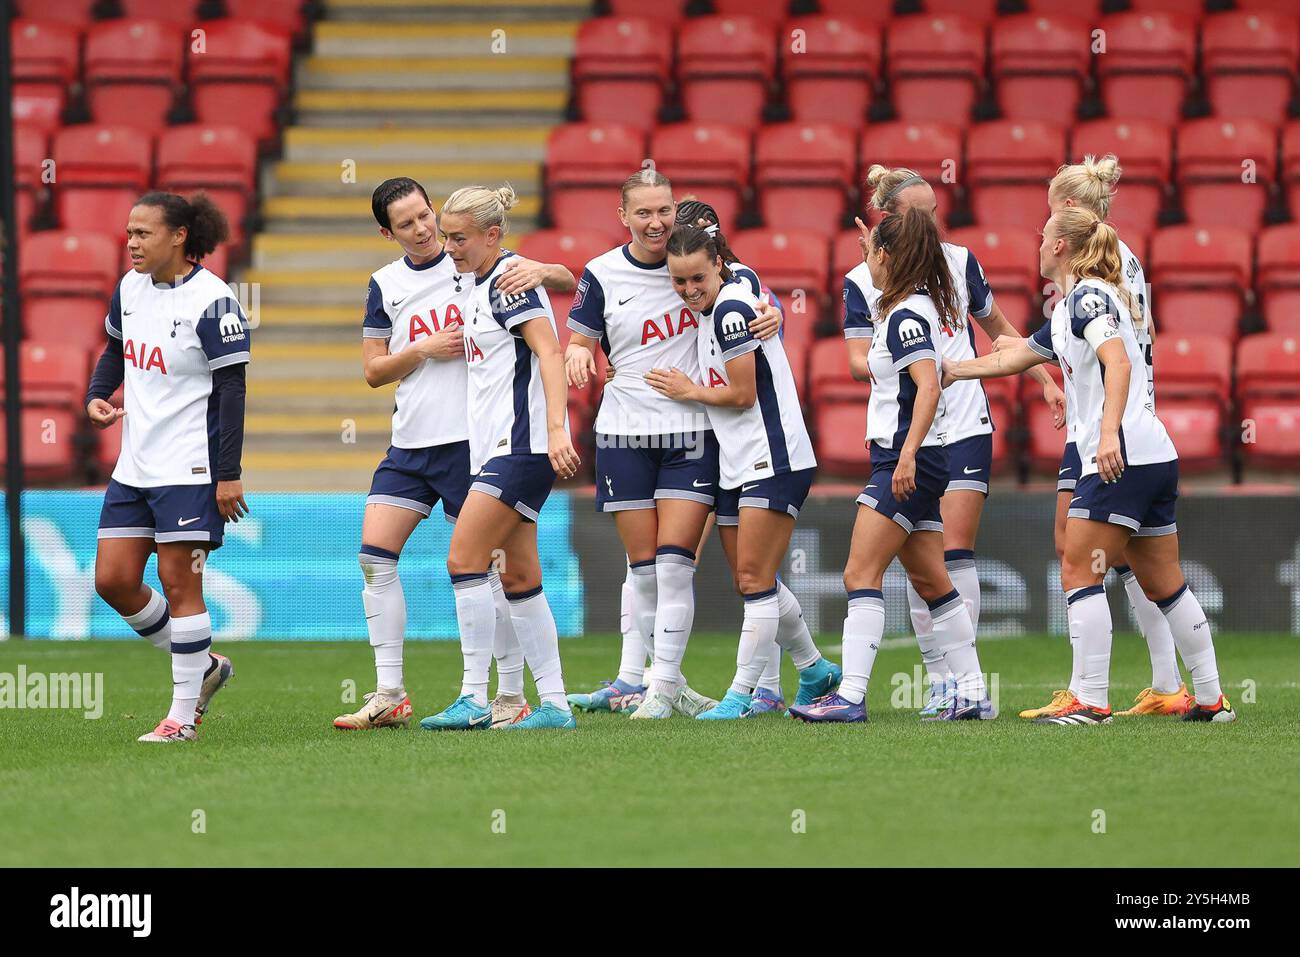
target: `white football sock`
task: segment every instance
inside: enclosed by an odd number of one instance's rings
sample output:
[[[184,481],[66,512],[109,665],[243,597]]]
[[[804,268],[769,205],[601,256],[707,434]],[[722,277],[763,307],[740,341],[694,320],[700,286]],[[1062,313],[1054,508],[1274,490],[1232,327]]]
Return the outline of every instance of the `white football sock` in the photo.
[[[171,622],[168,603],[162,594],[146,585],[150,590],[150,596],[145,606],[137,613],[123,617],[127,624],[142,637],[147,639],[159,650],[170,651],[171,639]]]
[[[621,589],[620,612],[620,629],[622,636],[622,648],[618,679],[627,685],[640,686],[644,683],[644,676],[647,652],[633,609],[635,601],[635,589],[630,566]]]
[[[933,634],[933,624],[928,605],[916,591],[909,579],[906,585],[910,618],[929,680],[933,684],[942,684],[947,676],[947,667],[938,641]]]
[[[570,710],[566,697],[559,651],[556,625],[546,597],[540,585],[534,589],[521,593],[508,595],[511,615],[515,632],[522,647],[542,704],[551,704],[565,711]]]
[[[1119,573],[1142,634],[1148,646],[1152,667],[1152,688],[1156,693],[1169,694],[1177,691],[1182,683],[1178,668],[1175,644],[1169,624],[1160,610],[1145,594],[1131,569],[1125,566],[1117,566],[1115,570]]]
[[[950,593],[928,604],[933,626],[933,635],[943,657],[947,671],[953,674],[957,684],[959,697],[975,702],[982,701],[987,694],[977,652],[975,635],[966,601],[955,588]]]
[[[644,645],[644,651],[653,666],[655,651],[655,620],[658,597],[658,591],[655,560],[651,559],[642,562],[630,564],[629,568],[632,591],[631,607],[633,622],[639,633]],[[642,683],[648,685],[652,679],[652,674],[644,674]]]
[[[780,617],[776,639],[779,648],[789,653],[796,669],[802,671],[817,663],[822,657],[811,636],[798,601],[784,583],[777,580],[777,598]],[[773,690],[779,689],[780,652],[772,656],[768,671],[759,686]],[[773,677],[774,683],[768,685],[767,679],[769,671]]]
[[[1168,598],[1157,603],[1168,622],[1179,652],[1192,677],[1195,698],[1198,704],[1211,708],[1217,702],[1222,693],[1217,667],[1216,655],[1209,622],[1194,594],[1185,585]]]
[[[1112,621],[1109,605],[1103,586],[1099,584],[1073,589],[1066,593],[1071,640],[1077,645],[1076,658],[1080,669],[1077,688],[1073,689],[1078,700],[1087,706],[1104,710],[1109,707],[1108,696],[1109,668],[1112,638]]]
[[[482,708],[487,706],[487,691],[496,630],[496,610],[489,572],[475,574],[453,575],[452,579],[464,666],[461,695],[470,695],[475,704]]]
[[[773,652],[769,657],[767,665],[758,681],[757,688],[764,689],[770,692],[775,697],[781,697],[781,648],[778,644]]]
[[[196,709],[205,673],[209,666],[211,641],[211,620],[207,611],[200,614],[172,618],[171,658],[173,681],[173,697],[168,717],[184,725],[194,725],[196,716]]]
[[[836,694],[853,703],[860,703],[864,700],[870,675],[884,631],[884,604],[882,591],[876,589],[859,589],[848,592],[848,614],[844,622],[842,639],[843,679]]]
[[[378,689],[394,692],[403,691],[403,647],[407,613],[403,590],[398,571],[398,554],[373,546],[363,545],[358,558],[364,577],[362,598],[368,633],[375,659]]]
[[[978,571],[973,550],[952,549],[944,551],[945,563],[951,582],[966,603],[973,630],[978,638],[978,628],[981,604],[981,595]]]
[[[653,688],[656,693],[671,699],[684,683],[681,666],[689,639],[694,617],[694,597],[693,584],[696,567],[694,554],[687,549],[664,545],[657,550],[655,566],[658,599],[656,604],[654,645]]]
[[[730,689],[744,695],[752,695],[770,660],[775,657],[779,662],[779,650],[776,645],[776,637],[779,625],[780,614],[776,587],[765,591],[744,596],[744,615],[737,656],[737,669]]]
[[[505,695],[522,696],[524,687],[524,655],[515,633],[509,605],[498,571],[492,570],[490,582],[493,593],[495,620],[493,651],[497,672],[497,693]]]

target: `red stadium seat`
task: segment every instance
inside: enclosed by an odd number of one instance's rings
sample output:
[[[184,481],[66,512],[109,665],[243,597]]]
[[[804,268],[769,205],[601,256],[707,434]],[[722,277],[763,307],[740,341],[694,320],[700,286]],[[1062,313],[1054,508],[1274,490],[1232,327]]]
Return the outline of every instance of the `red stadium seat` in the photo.
[[[1027,11],[1034,14],[1094,18],[1100,15],[1102,7],[1102,0],[1026,0]]]
[[[1300,211],[1300,120],[1289,122],[1283,129],[1281,147],[1282,169],[1281,177],[1290,207],[1294,211]]]
[[[999,0],[923,0],[922,6],[926,14],[939,15],[960,14],[969,18],[984,21],[994,20],[998,13]]]
[[[828,238],[839,229],[846,198],[844,185],[852,179],[856,164],[856,133],[852,128],[818,123],[809,124],[787,123],[767,126],[759,129],[755,150],[755,183],[761,191],[760,204],[764,219],[769,227],[790,230],[804,229],[824,233]]]
[[[132,188],[103,188],[61,188],[55,193],[60,228],[83,234],[93,231],[120,241],[124,250],[125,231],[130,212],[142,192]]]
[[[54,136],[53,153],[57,171],[56,201],[59,221],[63,228],[76,231],[91,230],[115,237],[123,236],[128,214],[136,199],[145,192],[152,178],[153,144],[150,134],[130,127],[86,124],[65,128]]]
[[[1031,469],[1036,473],[1054,476],[1058,474],[1066,440],[1066,429],[1055,429],[1052,411],[1042,399],[1041,387],[1032,379],[1023,375],[1019,378],[1024,416],[1023,422],[1027,432],[1026,452]],[[1052,363],[1046,363],[1039,366],[1047,371],[1059,387],[1063,382],[1059,367]]]
[[[1236,340],[1244,292],[1251,287],[1251,237],[1245,231],[1223,227],[1175,226],[1158,231],[1152,240],[1148,279],[1153,285],[1159,331],[1175,334],[1205,334]]]
[[[296,34],[301,32],[305,24],[302,11],[304,6],[302,0],[223,0],[228,18],[243,20],[258,20],[277,24]]]
[[[157,152],[157,183],[160,188],[189,194],[202,188],[226,214],[231,230],[231,244],[238,246],[242,241],[242,222],[256,189],[255,183],[257,155],[256,144],[250,135],[238,127],[200,124],[188,124],[167,129],[159,136]]]
[[[1239,342],[1236,362],[1237,396],[1239,400],[1281,396],[1300,397],[1300,336],[1264,333],[1245,337]]]
[[[1263,229],[1258,238],[1258,271],[1257,280],[1266,324],[1271,332],[1300,333],[1300,224],[1286,224]]]
[[[195,0],[178,0],[168,3],[161,3],[156,0],[119,0],[121,15],[133,19],[152,19],[165,21],[189,28],[197,21]]]
[[[557,263],[567,267],[576,278],[580,277],[587,263],[606,252],[613,246],[607,233],[594,230],[536,230],[519,241],[518,251],[520,255],[542,262]],[[552,293],[552,303],[557,297]]]
[[[1178,171],[1177,176],[1184,208],[1191,223],[1198,225],[1254,228],[1261,222],[1268,200],[1268,189],[1276,177],[1277,132],[1274,127],[1257,120],[1234,121],[1207,118],[1183,123],[1177,130]],[[1246,160],[1254,164],[1251,170],[1244,168]]]
[[[730,16],[743,15],[778,23],[787,19],[791,0],[712,0],[712,6],[715,13]]]
[[[1284,399],[1250,399],[1243,404],[1240,413],[1244,422],[1242,450],[1245,464],[1249,466],[1293,469],[1300,465],[1300,398]],[[1247,435],[1252,441],[1245,441]]]
[[[76,27],[83,28],[90,25],[93,19],[94,8],[101,0],[17,0],[17,16],[29,18],[43,18],[50,22],[57,21]]]
[[[1017,425],[1015,416],[1017,383],[1012,378],[996,378],[983,381],[994,429],[992,443],[993,470],[1001,473],[1014,463],[1010,439],[1012,429]],[[986,349],[981,345],[976,351],[985,355]]]
[[[614,16],[585,20],[578,29],[573,70],[573,76],[579,108],[585,121],[627,123],[649,129],[654,125],[670,74],[673,46],[672,30],[668,23],[637,17]]]
[[[1296,17],[1266,12],[1237,12],[1218,14],[1207,18],[1202,31],[1202,61],[1210,100],[1216,115],[1238,119],[1251,118],[1274,124],[1284,122],[1295,85],[1297,63],[1300,59],[1300,21]]]
[[[775,24],[746,16],[710,16],[683,21],[677,33],[678,76],[687,117],[697,122],[728,123],[753,126],[759,123],[775,71],[777,38]]]
[[[808,361],[808,400],[814,404],[830,401],[844,401],[860,403],[860,407],[865,410],[867,400],[869,396],[869,384],[852,379],[850,371],[847,344],[841,335],[816,341],[811,348]]]
[[[46,406],[34,406],[23,409],[21,422],[23,467],[28,478],[43,481],[61,481],[73,477],[76,469],[76,438],[79,419],[74,413],[62,408]],[[0,418],[0,465],[7,463],[7,428],[4,420]]]
[[[1196,34],[1194,21],[1187,17],[1168,13],[1148,14],[1132,12],[1105,17],[1100,24],[1107,47],[1094,58],[1108,115],[1130,119],[1147,119],[1173,125],[1180,119],[1188,78],[1195,75]]]
[[[108,305],[107,298],[84,296],[34,295],[25,297],[22,307],[23,338],[29,341],[57,344],[73,341],[100,347],[106,336],[105,321]]]
[[[724,235],[734,231],[735,219],[741,207],[744,192],[751,182],[751,131],[744,127],[694,123],[681,123],[657,127],[651,139],[650,154],[659,170],[672,181],[678,199],[693,193],[712,205],[718,214]]]
[[[863,263],[862,251],[859,244],[860,230],[855,229],[841,231],[833,240],[831,257],[832,257],[830,282],[832,286],[830,290],[833,303],[841,303],[844,278],[850,271]]]
[[[1128,0],[1128,4],[1133,11],[1141,13],[1171,13],[1198,20],[1205,12],[1205,0]]]
[[[276,113],[289,80],[292,38],[287,28],[274,23],[227,19],[204,21],[200,26],[206,33],[206,49],[203,53],[189,52],[190,83],[195,113],[200,123],[238,125],[260,142],[273,139],[277,132]]]
[[[988,229],[979,226],[953,231],[946,237],[949,242],[969,248],[982,267],[997,304],[1009,322],[1023,335],[1027,334],[1033,314],[1033,306],[1038,300],[1045,281],[1038,275],[1037,260],[1039,241],[1034,233],[1027,231]]]
[[[1122,231],[1131,229],[1146,233],[1155,229],[1170,177],[1173,138],[1170,127],[1152,121],[1101,119],[1078,124],[1073,130],[1070,160],[1078,163],[1086,155],[1102,156],[1112,152],[1120,159],[1122,171],[1119,196],[1111,207],[1109,221]]]
[[[95,121],[102,124],[133,126],[156,132],[165,125],[180,83],[187,32],[175,24],[154,20],[112,20],[98,23],[91,27],[87,35],[85,53],[85,73],[88,103]]]
[[[20,290],[23,295],[94,296],[107,300],[122,274],[119,270],[119,248],[121,243],[97,234],[81,235],[64,231],[51,231],[31,234],[25,244],[20,261]]]
[[[15,121],[39,127],[47,131],[58,126],[62,112],[67,102],[67,89],[77,81],[79,71],[81,32],[76,26],[49,20],[31,20],[15,19],[10,26],[10,38],[12,50],[13,106]]]
[[[84,344],[65,340],[61,342],[23,343],[20,347],[20,370],[22,404],[59,407],[74,412],[80,410],[90,375],[89,348]],[[4,375],[0,374],[0,385]]]
[[[1051,123],[1068,123],[1074,116],[1091,64],[1091,36],[1088,22],[1071,17],[1026,14],[999,19],[992,33],[992,71],[999,105],[1005,117],[1018,120],[1035,120]]]
[[[765,284],[780,295],[788,313],[792,307],[790,296],[796,290],[802,291],[805,307],[811,315],[803,324],[808,331],[815,327],[819,314],[820,301],[827,286],[829,262],[829,242],[825,237],[813,232],[783,231],[774,226],[767,229],[742,231],[735,234],[730,243],[740,260],[758,273]]]
[[[971,204],[976,220],[981,226],[1023,229],[1039,229],[1048,217],[1046,183],[1066,158],[1065,128],[1037,122],[996,121],[977,125],[970,130],[967,140],[967,178],[972,194]]]
[[[799,18],[786,22],[785,33],[791,36],[802,30],[802,47],[794,51],[783,45],[783,69],[788,103],[794,119],[800,122],[829,122],[861,126],[865,121],[882,58],[882,33],[879,27],[867,20],[841,18],[823,15]]]
[[[911,122],[940,122],[962,127],[967,125],[982,81],[985,59],[985,24],[958,15],[936,16],[897,17],[889,23],[887,37],[889,53],[887,71],[892,87],[894,105],[900,119]]]
[[[865,442],[867,397],[859,400],[816,402],[813,407],[812,425],[815,435],[815,449],[820,473],[848,477],[863,477],[871,473],[870,458]]]
[[[48,139],[44,130],[38,127],[22,125],[16,125],[15,130],[15,180],[17,188],[30,194],[41,188],[45,161],[49,158],[48,147]]]
[[[627,125],[578,123],[558,127],[553,130],[548,143],[546,161],[551,216],[557,226],[568,229],[581,228],[593,222],[593,212],[602,211],[607,217],[616,202],[617,190],[630,175],[640,168],[646,156],[645,134],[641,129]],[[595,221],[604,218],[597,213]]]
[[[869,166],[878,163],[892,167],[900,166],[912,169],[923,175],[935,190],[938,203],[938,215],[941,222],[946,221],[953,202],[953,184],[963,181],[962,159],[964,152],[961,129],[941,124],[891,122],[871,125],[863,132],[860,143],[860,164],[856,182],[864,184]]]
[[[819,0],[818,7],[822,14],[840,17],[853,17],[878,22],[887,21],[893,14],[895,0]]]
[[[1226,417],[1223,407],[1213,399],[1179,398],[1160,402],[1156,409],[1158,417],[1164,425],[1178,453],[1180,471],[1193,472],[1217,469],[1224,465],[1224,450],[1221,437]]]
[[[651,17],[669,23],[676,23],[685,18],[688,0],[666,0],[653,4],[647,4],[642,0],[607,0],[609,11],[614,17]]]
[[[797,393],[801,403],[806,403],[808,399],[808,375],[809,357],[812,347],[812,342],[796,337],[790,337],[787,332],[782,343],[795,383]]]
[[[1214,399],[1226,408],[1231,396],[1233,365],[1233,351],[1231,343],[1222,338],[1211,335],[1161,335],[1158,328],[1153,352],[1157,386],[1156,397],[1158,407],[1163,406],[1166,399]]]

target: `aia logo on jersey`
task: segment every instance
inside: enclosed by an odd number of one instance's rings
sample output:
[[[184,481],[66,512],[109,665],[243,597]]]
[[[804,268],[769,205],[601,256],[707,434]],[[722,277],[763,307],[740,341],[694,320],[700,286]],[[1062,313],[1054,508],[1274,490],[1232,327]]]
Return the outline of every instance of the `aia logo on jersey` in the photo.
[[[428,324],[418,313],[412,314],[409,320],[409,336],[408,341],[413,343],[419,336],[431,336],[434,332],[463,326],[463,317],[455,304],[451,304],[448,308],[440,325],[436,310],[431,308]]]
[[[146,372],[156,369],[163,375],[168,375],[160,346],[149,347],[143,340],[137,344],[133,340],[125,339],[123,345],[123,360]]]
[[[466,359],[468,363],[472,363],[484,359],[484,353],[477,345],[471,335],[464,337],[464,344]]]
[[[667,312],[660,320],[648,319],[644,321],[642,333],[641,345],[645,346],[652,341],[665,341],[680,334],[688,328],[698,329],[698,322],[689,308],[683,308],[675,324],[672,315]]]
[[[715,368],[709,366],[708,373],[708,380],[707,384],[709,388],[725,387],[728,383]]]

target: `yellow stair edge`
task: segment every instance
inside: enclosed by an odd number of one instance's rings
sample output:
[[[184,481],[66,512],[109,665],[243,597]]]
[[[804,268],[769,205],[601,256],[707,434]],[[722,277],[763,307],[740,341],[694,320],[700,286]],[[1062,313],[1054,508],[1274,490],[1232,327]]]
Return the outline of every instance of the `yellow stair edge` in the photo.
[[[267,198],[262,205],[263,212],[267,217],[293,219],[342,219],[353,218],[374,223],[370,200],[371,189],[358,184],[358,196],[280,196]],[[521,195],[515,208],[509,212],[516,217],[536,216],[541,210],[541,197],[535,194]],[[434,207],[438,208],[446,198],[435,193],[431,197]]]
[[[361,330],[364,308],[361,303],[355,306],[321,305],[303,304],[305,305],[263,305],[260,309],[260,325],[282,326],[287,325],[356,325],[358,342],[362,336]],[[253,347],[261,355],[261,348],[255,343]]]
[[[257,282],[265,286],[311,285],[316,286],[354,286],[363,292],[367,287],[372,274],[371,270],[359,271],[330,268],[323,270],[265,270],[251,269],[244,272],[243,281],[249,283]]]
[[[393,77],[428,70],[428,59],[424,57],[330,56],[310,56],[303,62],[306,70],[313,73],[336,74],[379,73]],[[510,73],[543,73],[568,74],[570,58],[551,56],[510,55],[508,61]],[[454,67],[454,72],[495,73],[502,70],[505,57],[500,55],[449,58],[443,63]]]
[[[513,111],[540,110],[562,110],[567,103],[568,90],[503,90],[440,90],[418,91],[358,90],[347,91],[300,90],[295,97],[298,109],[319,110],[421,110],[445,112],[494,109]]]
[[[417,162],[397,163],[367,160],[362,160],[356,163],[356,172],[368,179],[384,180],[399,176],[409,176],[418,180],[453,179],[468,182],[480,182],[484,180],[526,180],[540,178],[541,162],[482,161],[473,163],[421,163]],[[274,164],[276,177],[282,181],[339,183],[342,166],[338,163],[285,161]]]
[[[253,237],[253,254],[263,253],[357,251],[376,252],[387,250],[394,252],[394,260],[400,253],[400,246],[394,241],[384,239],[378,232],[378,225],[373,235],[357,235],[342,233],[303,234],[295,233],[260,233]]]
[[[497,144],[502,142],[535,145],[546,144],[552,131],[549,127],[506,126],[498,127],[426,127],[422,128],[374,127],[341,128],[331,127],[307,127],[295,126],[286,130],[284,139],[287,146],[302,145],[318,146],[355,143],[359,139],[364,139],[368,146],[393,146],[401,144],[423,145],[453,143]]]
[[[415,23],[366,23],[322,21],[315,25],[314,32],[318,47],[321,40],[340,39],[389,39],[401,41],[411,40],[480,39],[488,48],[493,38],[481,22],[435,24]],[[510,23],[508,37],[525,38],[570,38],[576,36],[581,19]],[[546,5],[540,0],[538,5]]]
[[[375,396],[391,398],[396,388],[396,382],[375,388],[370,388],[359,374],[355,378],[255,379],[249,386],[249,393],[254,399],[269,398],[289,398],[319,396],[327,396],[332,399],[343,397],[348,398]]]
[[[301,359],[305,361],[355,360],[359,376],[361,372],[361,343],[313,342],[271,342],[267,343],[254,344],[255,359],[274,360]]]
[[[390,415],[366,414],[347,416],[332,414],[303,414],[299,415],[278,413],[248,413],[245,418],[245,432],[255,434],[270,434],[316,432],[342,433],[348,422],[359,432],[389,431],[393,422]]]
[[[244,470],[309,472],[315,470],[329,470],[367,467],[373,469],[378,463],[375,452],[365,448],[357,448],[350,452],[319,452],[309,451],[287,452],[245,452],[241,459]]]

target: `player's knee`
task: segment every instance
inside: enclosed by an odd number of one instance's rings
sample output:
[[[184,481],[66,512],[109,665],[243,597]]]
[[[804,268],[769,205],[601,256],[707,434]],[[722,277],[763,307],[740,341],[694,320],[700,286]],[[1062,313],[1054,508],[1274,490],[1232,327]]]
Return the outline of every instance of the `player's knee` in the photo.
[[[734,578],[736,589],[742,595],[752,594],[770,589],[775,587],[775,580],[770,576],[764,575],[758,567],[742,564],[737,568]]]
[[[909,574],[909,579],[913,588],[921,598],[927,602],[934,601],[948,594],[952,589],[951,581],[946,578],[935,575],[927,575],[919,574]]]
[[[97,595],[111,606],[116,608],[129,599],[134,591],[139,588],[140,583],[131,581],[126,577],[105,566],[97,565],[95,571],[95,587]]]
[[[517,569],[507,563],[499,571],[502,585],[507,594],[514,594],[534,588],[540,583],[540,574],[528,569]]]
[[[468,554],[457,550],[451,550],[448,555],[446,565],[449,575],[455,576],[480,573],[485,570],[487,563],[479,560]]]
[[[1083,561],[1069,555],[1063,555],[1061,561],[1061,583],[1063,591],[1100,584],[1105,574],[1105,568],[1098,574],[1090,561]]]

